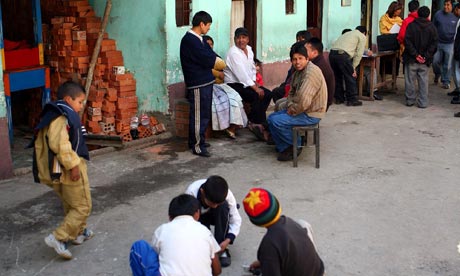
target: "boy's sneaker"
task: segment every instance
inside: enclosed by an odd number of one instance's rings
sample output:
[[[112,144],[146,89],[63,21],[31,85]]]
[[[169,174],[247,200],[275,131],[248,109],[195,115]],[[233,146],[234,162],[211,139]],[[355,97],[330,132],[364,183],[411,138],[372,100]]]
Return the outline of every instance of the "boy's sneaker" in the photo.
[[[219,258],[221,266],[222,267],[227,267],[231,265],[231,257],[228,249],[224,249],[226,250],[221,254]]]
[[[85,228],[82,234],[81,234],[74,240],[71,242],[75,245],[80,245],[84,242],[90,239],[95,235],[93,231],[86,228]]]
[[[47,245],[55,250],[57,254],[66,259],[72,259],[72,255],[70,251],[67,248],[67,244],[64,242],[58,241],[53,234],[51,234],[44,239],[44,240]]]

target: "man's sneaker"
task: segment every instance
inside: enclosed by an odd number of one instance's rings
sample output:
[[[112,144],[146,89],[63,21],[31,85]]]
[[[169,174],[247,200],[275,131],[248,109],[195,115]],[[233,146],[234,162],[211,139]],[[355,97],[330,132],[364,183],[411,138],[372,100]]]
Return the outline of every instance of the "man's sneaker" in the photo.
[[[221,267],[227,267],[231,265],[231,257],[228,249],[224,249],[226,250],[221,254],[219,258],[221,265]]]
[[[443,83],[441,87],[444,89],[450,89],[450,84],[446,83],[444,83],[444,85]]]
[[[66,259],[72,259],[72,255],[70,251],[67,248],[67,244],[64,242],[58,241],[53,234],[51,234],[44,239],[44,240],[47,245],[55,250],[57,254]]]
[[[93,231],[86,228],[85,228],[82,234],[81,234],[74,240],[71,242],[75,245],[80,245],[84,242],[90,239],[95,235]]]

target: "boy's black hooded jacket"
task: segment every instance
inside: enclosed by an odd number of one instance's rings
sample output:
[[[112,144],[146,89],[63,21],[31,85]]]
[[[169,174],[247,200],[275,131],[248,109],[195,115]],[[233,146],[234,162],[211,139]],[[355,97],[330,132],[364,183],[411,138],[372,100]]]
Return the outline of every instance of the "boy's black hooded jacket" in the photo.
[[[416,58],[419,54],[425,58],[425,65],[430,66],[433,61],[433,57],[437,49],[438,40],[438,36],[437,31],[435,27],[432,22],[425,18],[421,18],[419,17],[409,24],[406,31],[405,40],[404,38],[405,49],[403,53],[403,62],[407,64],[410,63],[417,63]]]

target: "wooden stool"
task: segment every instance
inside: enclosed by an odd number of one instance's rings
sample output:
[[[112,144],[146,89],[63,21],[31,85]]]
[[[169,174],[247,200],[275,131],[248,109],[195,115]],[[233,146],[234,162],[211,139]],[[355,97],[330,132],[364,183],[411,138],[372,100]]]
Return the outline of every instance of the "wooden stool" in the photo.
[[[302,126],[295,126],[292,128],[293,140],[293,167],[297,167],[298,156],[297,151],[297,140],[298,136],[304,137],[301,142],[301,147],[303,147],[308,144],[307,143],[307,136],[309,131],[313,132],[315,148],[316,158],[316,168],[320,168],[320,137],[319,124],[314,124],[316,125]]]

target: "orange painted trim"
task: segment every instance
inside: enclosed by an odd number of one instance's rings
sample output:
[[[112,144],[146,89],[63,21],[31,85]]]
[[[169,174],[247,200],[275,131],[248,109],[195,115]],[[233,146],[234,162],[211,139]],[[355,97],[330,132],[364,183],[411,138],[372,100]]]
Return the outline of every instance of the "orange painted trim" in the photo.
[[[2,65],[3,70],[5,70],[5,65],[6,67],[5,62],[5,57],[4,48],[1,48]]]
[[[39,63],[40,65],[44,65],[44,55],[43,44],[41,43],[38,44],[39,56]]]
[[[50,88],[50,69],[48,66],[45,70],[45,88]]]
[[[9,96],[9,97],[11,96],[10,85],[9,75],[8,73],[4,73],[3,78],[4,86],[5,96]]]

